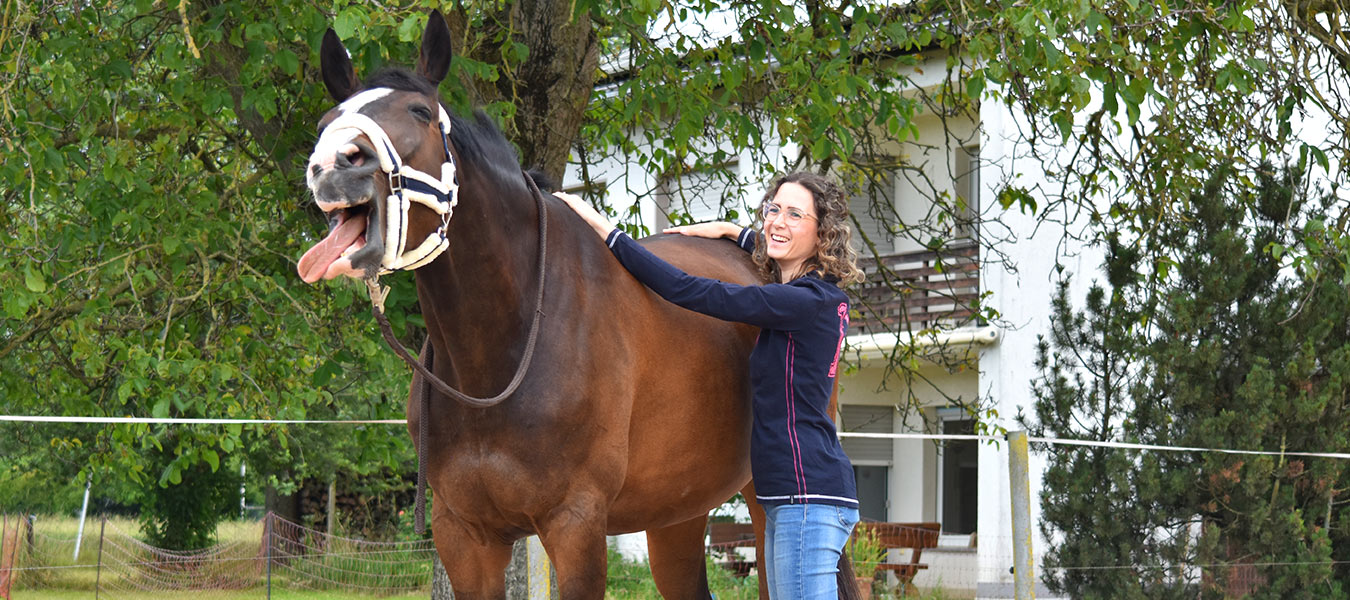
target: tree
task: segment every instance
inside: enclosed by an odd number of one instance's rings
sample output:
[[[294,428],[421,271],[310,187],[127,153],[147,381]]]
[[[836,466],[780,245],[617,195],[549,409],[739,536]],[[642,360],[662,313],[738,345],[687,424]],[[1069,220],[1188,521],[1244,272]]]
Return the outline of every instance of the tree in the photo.
[[[969,201],[930,181],[930,168],[954,170],[948,151],[970,141],[983,107],[999,102],[1026,115],[1025,148],[1046,162],[1052,186],[1023,189],[1011,178],[999,183],[1001,207],[981,207],[986,227],[1010,206],[1051,216],[1050,206],[1081,207],[1100,224],[1151,239],[1157,221],[1177,215],[1209,165],[1220,160],[1246,165],[1288,146],[1304,110],[1329,112],[1333,142],[1299,147],[1303,164],[1342,165],[1344,125],[1341,8],[1320,4],[993,3],[780,2],[715,4],[666,0],[505,0],[445,6],[457,52],[443,95],[458,111],[482,105],[518,143],[523,162],[559,176],[570,159],[584,172],[602,156],[619,156],[635,170],[662,175],[721,165],[731,153],[749,153],[763,174],[794,168],[831,169],[873,200],[869,212],[896,234],[945,252],[952,223],[971,220]],[[329,12],[294,0],[266,4],[217,0],[191,3],[130,2],[95,10],[80,3],[25,2],[0,13],[0,143],[9,159],[0,168],[0,285],[0,404],[7,412],[153,416],[374,417],[397,414],[407,373],[373,336],[358,289],[348,285],[296,286],[292,260],[324,224],[296,181],[319,115],[329,107],[316,73],[318,40],[332,24],[366,73],[385,63],[410,64],[428,3],[342,4]],[[145,454],[170,432],[166,428],[121,425],[69,440],[97,471],[170,486],[200,463],[218,469],[224,452],[285,464],[279,486],[345,461],[365,470],[407,462],[406,437],[386,430],[346,434],[280,427],[196,428],[179,432],[172,462],[153,470]],[[896,169],[936,207],[921,221],[901,223],[893,201],[877,190]],[[405,337],[419,326],[409,278],[396,278],[389,313]],[[942,139],[913,139],[923,113],[944,123]],[[914,374],[921,356],[908,346],[896,352],[896,373]],[[790,142],[803,150],[791,162],[763,151]],[[1337,221],[1328,242],[1343,244],[1344,221]],[[313,460],[333,448],[349,458]],[[900,141],[921,152],[896,152]],[[996,239],[980,238],[996,256]],[[998,318],[981,304],[975,313]]]
[[[0,401],[6,413],[176,417],[385,418],[399,414],[402,367],[372,337],[350,334],[349,314],[359,297],[354,289],[293,286],[293,249],[313,234],[312,215],[300,209],[293,174],[312,137],[310,116],[322,112],[323,100],[313,78],[301,77],[301,61],[327,21],[311,11],[279,28],[273,11],[239,3],[197,7],[193,13],[162,6],[126,4],[107,11],[55,4],[18,6],[5,13],[3,56],[8,68],[0,104],[9,160],[0,168],[5,200],[0,219],[9,232],[0,255],[12,293],[6,294],[0,332]],[[331,448],[370,468],[409,462],[406,437],[393,430],[293,430],[276,426],[181,427],[122,425],[52,434],[73,461],[107,479],[129,479],[144,486],[182,486],[185,476],[217,471],[234,456],[260,466],[274,460],[291,468],[269,473],[298,478],[337,458],[323,458]],[[199,487],[201,503],[220,490]],[[395,312],[401,326],[408,300]]]
[[[1350,303],[1341,284],[1327,277],[1341,268],[1337,250],[1328,246],[1324,216],[1334,210],[1335,196],[1315,196],[1298,169],[1264,169],[1255,175],[1258,187],[1248,191],[1233,168],[1220,169],[1173,223],[1160,226],[1159,243],[1180,260],[1161,274],[1140,263],[1136,246],[1112,243],[1106,263],[1109,287],[1093,286],[1083,313],[1073,311],[1061,287],[1052,338],[1042,341],[1035,420],[1028,424],[1037,435],[1196,447],[1344,453],[1350,443],[1342,425],[1350,383]],[[1350,549],[1342,497],[1350,478],[1344,461],[1298,456],[1252,456],[1214,453],[1130,452],[1107,448],[1055,449],[1046,472],[1042,531],[1053,546],[1045,558],[1050,585],[1075,597],[1231,597],[1250,593],[1253,598],[1344,598],[1340,568],[1331,563]],[[1280,257],[1286,250],[1305,257],[1294,270],[1283,268]]]

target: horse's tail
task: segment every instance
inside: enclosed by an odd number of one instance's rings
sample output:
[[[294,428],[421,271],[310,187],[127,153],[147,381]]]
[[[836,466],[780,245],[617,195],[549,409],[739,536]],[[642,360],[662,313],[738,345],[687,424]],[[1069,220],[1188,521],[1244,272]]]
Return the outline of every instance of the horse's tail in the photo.
[[[861,600],[861,596],[858,589],[858,585],[848,552],[845,550],[841,555],[838,563],[837,578],[838,598],[841,600]]]

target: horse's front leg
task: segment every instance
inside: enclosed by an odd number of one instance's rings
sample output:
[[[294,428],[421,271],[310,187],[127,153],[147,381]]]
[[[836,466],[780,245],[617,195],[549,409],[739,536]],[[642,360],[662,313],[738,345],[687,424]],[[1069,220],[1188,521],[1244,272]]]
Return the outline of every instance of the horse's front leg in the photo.
[[[477,542],[461,521],[447,511],[436,511],[433,504],[434,515],[432,524],[433,536],[439,557],[446,569],[456,600],[506,600],[505,571],[511,559],[512,544],[492,541]]]
[[[540,541],[555,569],[558,582],[558,589],[561,600],[600,600],[604,598],[607,572],[606,511],[599,501],[579,501],[573,498],[568,505],[558,507],[551,511],[547,520],[540,523]]]

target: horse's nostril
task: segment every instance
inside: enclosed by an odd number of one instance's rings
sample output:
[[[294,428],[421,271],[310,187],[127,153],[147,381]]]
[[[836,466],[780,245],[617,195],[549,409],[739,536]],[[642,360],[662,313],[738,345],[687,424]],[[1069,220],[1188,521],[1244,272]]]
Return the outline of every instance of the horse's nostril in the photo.
[[[311,176],[316,178],[321,174],[323,169],[320,165],[315,164],[311,166]]]
[[[359,167],[370,161],[371,157],[367,149],[356,143],[350,143],[339,149],[336,153],[335,160],[335,164],[337,168],[346,168]]]

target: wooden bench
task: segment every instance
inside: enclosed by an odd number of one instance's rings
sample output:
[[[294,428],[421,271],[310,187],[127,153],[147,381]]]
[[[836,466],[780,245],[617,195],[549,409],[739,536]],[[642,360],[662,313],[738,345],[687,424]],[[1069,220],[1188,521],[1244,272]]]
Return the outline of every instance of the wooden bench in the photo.
[[[906,563],[898,563],[884,562],[877,566],[879,570],[894,572],[908,596],[917,593],[912,583],[919,570],[925,569],[929,566],[920,562],[923,549],[937,547],[940,528],[940,523],[934,522],[901,523],[865,521],[859,523],[855,532],[866,530],[875,532],[882,546],[888,550],[895,549],[912,549],[910,561]]]
[[[755,547],[755,531],[752,524],[744,523],[720,522],[710,522],[708,526],[709,549],[723,552],[727,559],[717,564],[740,576],[747,576],[756,565],[756,561],[742,559],[735,548],[750,547]]]

